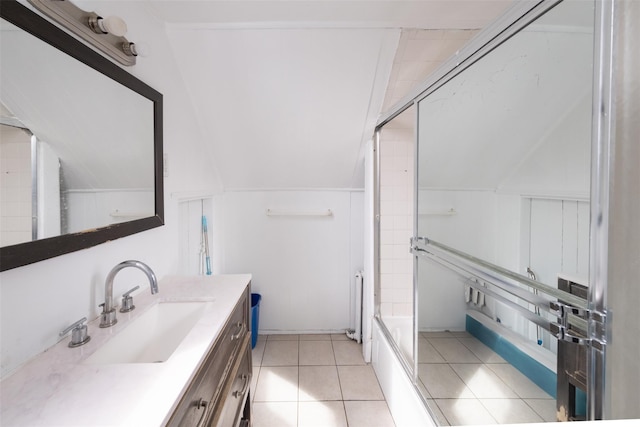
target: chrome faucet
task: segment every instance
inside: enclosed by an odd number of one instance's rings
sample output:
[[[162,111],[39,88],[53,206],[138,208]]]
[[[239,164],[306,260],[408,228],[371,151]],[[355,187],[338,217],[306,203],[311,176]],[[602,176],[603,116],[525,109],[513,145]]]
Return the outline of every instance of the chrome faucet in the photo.
[[[104,328],[109,327],[117,323],[116,312],[115,308],[113,306],[113,281],[117,273],[121,270],[127,267],[134,267],[139,269],[145,273],[150,283],[151,291],[152,295],[158,293],[158,285],[156,277],[154,273],[148,265],[136,260],[128,260],[118,264],[111,270],[107,276],[105,284],[105,302],[99,305],[103,307],[101,315],[101,321],[99,327]]]

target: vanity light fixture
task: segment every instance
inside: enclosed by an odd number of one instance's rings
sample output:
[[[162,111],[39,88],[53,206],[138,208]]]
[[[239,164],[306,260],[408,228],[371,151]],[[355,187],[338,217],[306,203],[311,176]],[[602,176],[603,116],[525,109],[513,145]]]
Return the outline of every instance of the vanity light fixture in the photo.
[[[128,30],[124,20],[115,16],[103,18],[94,12],[86,12],[67,0],[28,0],[35,8],[85,41],[116,61],[127,66],[135,65],[139,52],[134,43],[128,41],[124,36]]]

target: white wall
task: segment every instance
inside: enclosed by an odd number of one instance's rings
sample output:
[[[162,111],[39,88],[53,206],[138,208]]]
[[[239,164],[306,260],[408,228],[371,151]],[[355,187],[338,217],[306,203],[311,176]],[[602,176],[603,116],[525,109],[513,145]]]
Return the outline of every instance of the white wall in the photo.
[[[297,332],[333,332],[345,330],[351,325],[351,297],[356,271],[363,269],[363,231],[364,193],[359,191],[248,191],[244,192],[228,192],[214,197],[213,221],[214,227],[212,248],[215,268],[222,273],[249,273],[253,274],[252,291],[262,295],[260,314],[260,333]],[[310,212],[331,209],[333,216],[267,216],[266,209],[289,212]]]
[[[149,43],[150,55],[138,60],[138,65],[126,69],[164,94],[164,152],[169,155],[169,176],[165,177],[165,226],[91,248],[38,263],[0,273],[1,359],[3,376],[58,341],[58,332],[72,322],[84,316],[94,320],[98,315],[97,305],[104,299],[104,280],[110,269],[120,261],[133,258],[148,263],[160,278],[178,272],[178,203],[171,193],[205,189],[219,191],[221,186],[216,177],[215,164],[205,147],[204,138],[193,121],[193,113],[166,39],[163,26],[141,10],[141,4],[134,2],[91,2],[88,8],[102,8],[106,15],[118,14],[128,22],[130,39]],[[117,276],[114,286],[114,296],[119,296],[135,283],[127,280],[143,273],[124,271]]]
[[[460,191],[420,190],[419,195],[418,224],[419,234],[472,255],[515,271],[520,271],[521,231],[521,201],[519,196],[499,194],[488,191]],[[464,330],[466,306],[463,293],[465,278],[431,261],[420,260],[418,267],[419,325],[420,330]],[[455,210],[453,215],[448,214],[450,209]]]
[[[552,286],[557,286],[557,276],[561,273],[584,279],[588,277],[589,231],[589,211],[587,202],[574,200],[534,199],[514,195],[483,191],[462,191],[422,190],[419,194],[419,234],[467,253],[524,275],[529,265],[536,274],[537,280]],[[464,300],[465,277],[429,261],[420,260],[418,265],[419,307],[419,325],[421,330],[464,329],[464,316],[467,305]],[[502,325],[522,333],[530,333],[530,338],[535,340],[535,329],[511,309],[487,297],[487,305],[482,310],[493,318],[500,318]],[[449,209],[454,209],[455,215],[445,215]]]

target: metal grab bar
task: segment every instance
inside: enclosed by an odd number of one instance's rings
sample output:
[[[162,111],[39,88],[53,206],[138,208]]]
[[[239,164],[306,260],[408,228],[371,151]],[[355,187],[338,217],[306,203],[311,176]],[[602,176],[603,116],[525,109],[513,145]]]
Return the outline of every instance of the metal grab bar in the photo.
[[[551,322],[545,318],[541,317],[539,313],[535,313],[522,306],[487,288],[478,284],[479,283],[471,283],[467,284],[472,288],[477,290],[499,301],[517,312],[528,320],[535,324],[540,328],[551,331]]]
[[[588,308],[587,300],[537,281],[494,264],[425,237],[413,238],[411,244],[411,252],[417,255],[423,255],[427,254],[437,258],[442,258],[449,263],[458,266],[462,264],[474,270],[491,273],[489,281],[501,289],[515,296],[523,299],[541,308],[549,310],[549,301],[526,290],[515,286],[511,282],[515,282],[536,289],[540,292],[563,301],[575,307],[584,309]]]
[[[412,243],[416,240],[412,239],[411,251],[414,255],[423,257],[439,264],[463,276],[472,276],[481,281],[522,300],[534,305],[537,309],[533,312],[498,293],[478,283],[468,283],[468,286],[477,290],[512,308],[522,316],[537,326],[549,332],[555,337],[561,340],[568,340],[574,342],[579,338],[586,343],[587,339],[574,336],[570,330],[570,326],[576,327],[580,330],[587,331],[587,321],[577,315],[589,315],[589,310],[566,304],[569,300],[586,305],[586,300],[558,289],[536,282],[544,288],[552,288],[554,296],[560,295],[559,297],[564,303],[547,299],[529,290],[509,282],[507,279],[533,288],[527,279],[526,283],[513,279],[512,275],[520,276],[513,272],[506,278],[496,275],[497,271],[485,267],[494,265],[482,260],[484,269],[465,257],[466,262],[461,262],[460,258],[447,253],[441,248],[431,251]],[[559,323],[553,322],[541,315],[542,310],[556,317]],[[435,243],[440,246],[454,251],[458,254],[465,254],[441,244]],[[604,344],[598,341],[594,344],[600,349]],[[432,240],[421,238],[420,240],[433,244]],[[497,269],[510,271],[496,265]],[[437,255],[432,252],[443,251]],[[591,343],[595,340],[587,340]]]

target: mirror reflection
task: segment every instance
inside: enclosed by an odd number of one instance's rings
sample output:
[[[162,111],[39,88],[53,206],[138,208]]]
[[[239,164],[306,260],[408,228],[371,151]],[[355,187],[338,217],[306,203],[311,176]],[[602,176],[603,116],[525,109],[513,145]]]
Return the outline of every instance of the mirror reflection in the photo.
[[[559,341],[549,330],[556,317],[548,303],[567,300],[575,306],[586,306],[589,266],[591,142],[594,16],[594,2],[565,0],[461,71],[453,75],[379,130],[379,196],[380,204],[378,309],[380,318],[437,421],[444,425],[514,423],[582,419],[586,408],[586,355],[575,346]],[[406,261],[408,237],[415,224],[418,249],[410,267]],[[573,318],[568,322],[573,334],[586,334],[584,319]]]
[[[1,134],[0,154],[2,162],[2,225],[0,246],[7,246],[38,239],[82,231],[155,215],[154,180],[154,107],[152,101],[9,23],[1,20],[0,70]]]
[[[589,205],[594,4],[582,1],[564,1],[419,102],[417,235],[426,237],[453,249],[557,289],[559,281],[568,280],[583,291],[588,284],[589,243]],[[518,307],[554,322],[556,318],[480,279],[473,271],[417,257],[418,329],[418,375],[421,390],[442,422],[456,425],[554,421],[563,417],[556,374],[559,365],[557,339],[522,315]],[[584,396],[579,386],[575,396],[578,413],[584,410]],[[537,296],[537,290],[518,283],[521,288]]]

